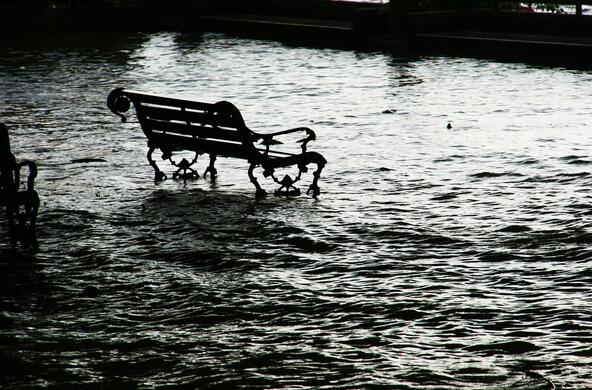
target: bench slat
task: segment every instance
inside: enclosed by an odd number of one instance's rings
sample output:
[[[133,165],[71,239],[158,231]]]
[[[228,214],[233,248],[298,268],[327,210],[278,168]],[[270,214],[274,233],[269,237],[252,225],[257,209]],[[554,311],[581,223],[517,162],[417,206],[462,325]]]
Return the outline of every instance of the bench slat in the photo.
[[[124,93],[128,96],[135,102],[139,102],[149,104],[168,106],[184,107],[187,109],[191,109],[204,111],[208,111],[212,109],[214,105],[213,104],[176,98],[161,96],[133,91],[127,90]]]
[[[224,116],[213,116],[211,113],[185,109],[180,107],[165,107],[149,106],[142,104],[140,110],[140,114],[148,118],[160,120],[174,120],[191,123],[217,125],[215,126],[237,129],[237,124],[232,119]]]
[[[228,141],[241,142],[240,134],[235,130],[231,130],[195,125],[188,125],[183,123],[158,121],[151,119],[145,119],[141,122],[145,128],[151,131],[157,131],[171,133],[175,133],[200,138],[210,138],[227,140]]]
[[[155,144],[155,146],[163,145],[166,148],[170,148],[174,150],[189,150],[216,155],[222,157],[232,157],[244,159],[250,159],[245,149],[241,144],[229,142],[225,142],[216,140],[200,139],[174,134],[153,133],[151,139]]]
[[[216,140],[202,139],[197,139],[190,137],[174,134],[156,132],[152,134],[151,140],[158,146],[160,144],[165,145],[174,150],[187,150],[198,151],[222,157],[232,157],[246,159],[252,158],[246,150],[241,144]],[[298,155],[290,153],[275,151],[269,151],[268,159],[283,159],[287,157],[298,156]],[[257,148],[257,151],[262,154],[265,150]]]
[[[217,140],[221,140],[233,142],[240,144],[241,140],[237,132],[232,130],[220,129],[215,129],[208,127],[189,125],[178,123],[164,122],[146,119],[144,123],[155,135],[162,136],[162,135],[167,136],[179,135],[184,139],[195,136],[196,134],[198,140],[203,140],[211,138]],[[271,150],[268,152],[270,158],[290,156],[293,156],[297,154]],[[265,148],[256,148],[257,151],[262,154],[265,152]],[[222,142],[226,145],[229,143]]]

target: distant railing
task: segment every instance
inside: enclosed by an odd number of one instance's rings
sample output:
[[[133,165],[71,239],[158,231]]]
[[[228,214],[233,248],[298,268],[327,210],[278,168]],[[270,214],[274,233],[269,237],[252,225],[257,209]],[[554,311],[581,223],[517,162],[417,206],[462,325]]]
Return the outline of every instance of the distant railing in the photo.
[[[420,11],[451,10],[465,8],[473,8],[490,9],[500,11],[533,12],[543,12],[563,14],[574,14],[579,16],[583,15],[584,6],[592,5],[592,1],[578,0],[567,0],[565,1],[561,0],[557,3],[553,2],[534,2],[494,0],[391,0],[391,2],[408,2],[408,9],[415,12]]]
[[[579,16],[583,15],[583,6],[592,5],[592,1],[561,1],[560,3],[540,2],[512,2],[497,0],[499,1],[495,1],[495,8],[498,10],[532,12],[543,12],[563,14],[574,14]]]

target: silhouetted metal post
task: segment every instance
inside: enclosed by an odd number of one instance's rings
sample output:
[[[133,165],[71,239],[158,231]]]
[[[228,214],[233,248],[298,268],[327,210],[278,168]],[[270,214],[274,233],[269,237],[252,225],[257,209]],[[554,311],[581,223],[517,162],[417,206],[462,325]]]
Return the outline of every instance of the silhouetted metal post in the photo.
[[[410,0],[391,0],[389,3],[389,29],[391,33],[400,34],[405,34],[409,33],[409,22]]]
[[[582,16],[583,13],[582,8],[582,4],[583,3],[579,2],[577,3],[576,4],[576,15],[578,16]]]

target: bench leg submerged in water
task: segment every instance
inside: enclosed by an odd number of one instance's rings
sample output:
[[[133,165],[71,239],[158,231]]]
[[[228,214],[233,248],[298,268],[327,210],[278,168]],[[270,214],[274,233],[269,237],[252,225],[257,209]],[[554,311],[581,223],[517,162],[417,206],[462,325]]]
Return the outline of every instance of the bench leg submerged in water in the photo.
[[[295,164],[286,164],[286,166],[297,165],[299,170],[297,175],[293,180],[289,175],[285,175],[282,180],[278,180],[274,175],[275,169],[274,167],[265,166],[265,163],[251,163],[248,170],[248,175],[256,190],[256,197],[260,198],[266,196],[267,192],[262,188],[254,174],[254,169],[261,165],[264,169],[263,176],[267,178],[271,176],[274,181],[281,186],[273,193],[277,196],[284,196],[288,197],[301,195],[301,191],[293,185],[300,180],[302,173],[308,172],[308,164],[313,163],[317,165],[317,169],[313,174],[313,180],[306,193],[316,197],[321,193],[318,184],[322,171],[326,164],[326,160],[320,154],[313,152],[308,152],[299,156],[299,162]],[[163,152],[163,160],[169,160],[173,166],[178,168],[176,172],[172,175],[172,179],[182,179],[185,181],[188,179],[199,178],[199,174],[190,167],[197,162],[198,153],[191,162],[184,158],[178,164],[173,161],[171,153]],[[158,166],[152,156],[157,147],[150,147],[147,154],[148,163],[153,167],[155,174],[154,179],[156,183],[167,179],[166,175]],[[217,170],[214,165],[217,159],[217,155],[209,154],[210,161],[208,166],[204,172],[202,177],[206,178],[209,172],[211,182],[214,183],[217,176]],[[281,165],[277,167],[285,167]]]
[[[182,179],[185,181],[188,179],[195,179],[199,178],[199,174],[192,167],[197,162],[198,154],[197,152],[195,156],[191,162],[184,158],[177,164],[172,159],[172,155],[163,152],[163,160],[168,159],[172,165],[178,168],[176,172],[172,176],[173,179]],[[156,183],[167,179],[166,175],[158,166],[152,156],[156,148],[157,147],[150,147],[147,156],[149,164],[153,168],[155,173],[154,180]],[[214,184],[217,176],[217,170],[215,167],[215,162],[218,156],[210,154],[209,157],[209,164],[202,175],[205,179],[209,173],[211,182]]]
[[[317,170],[313,174],[313,181],[308,190],[307,189],[307,193],[308,195],[311,191],[313,194],[313,196],[318,196],[320,193],[320,189],[318,185],[318,181],[320,177],[321,172],[326,164],[327,163],[320,165],[319,165]]]
[[[210,162],[203,174],[204,179],[207,175],[209,172],[211,182],[214,183],[216,179],[217,173],[217,171],[214,165],[217,158],[217,156],[212,154],[210,154]]]
[[[154,180],[157,184],[159,182],[167,179],[167,177],[160,169],[152,157],[153,151],[154,153],[155,147],[150,146],[148,151],[147,156],[150,166],[154,169],[155,173]]]
[[[188,179],[195,179],[199,178],[199,174],[193,169],[191,167],[197,160],[197,153],[196,156],[190,163],[185,157],[177,165],[171,158],[170,160],[172,164],[178,168],[176,172],[173,175],[173,179],[183,179],[184,183]]]
[[[257,164],[252,163],[249,168],[248,173],[249,178],[251,182],[255,185],[256,189],[256,197],[263,197],[267,195],[266,191],[262,189],[257,180],[253,174],[254,169],[259,165]]]
[[[264,169],[263,176],[272,178],[280,187],[273,193],[277,196],[284,196],[288,197],[302,195],[300,190],[293,185],[300,181],[302,174],[308,172],[308,164],[313,163],[317,165],[317,169],[313,174],[313,181],[306,193],[315,197],[320,194],[320,190],[318,183],[322,171],[326,164],[326,160],[319,154],[315,152],[308,152],[298,156],[299,161],[296,165],[298,166],[298,173],[294,179],[287,174],[280,180],[274,175],[275,171],[274,167],[267,164],[261,164]],[[259,164],[251,164],[249,171],[249,177],[255,186],[257,196],[263,196],[267,193],[262,189],[253,175],[253,169]],[[286,166],[293,165],[288,163]],[[277,167],[283,167],[282,165]]]
[[[38,248],[38,242],[36,236],[36,222],[39,206],[39,198],[36,192],[32,191],[28,193],[24,192],[20,193],[19,199],[15,199],[6,205],[6,213],[9,223],[9,235],[11,244],[14,248],[19,242],[23,248]]]

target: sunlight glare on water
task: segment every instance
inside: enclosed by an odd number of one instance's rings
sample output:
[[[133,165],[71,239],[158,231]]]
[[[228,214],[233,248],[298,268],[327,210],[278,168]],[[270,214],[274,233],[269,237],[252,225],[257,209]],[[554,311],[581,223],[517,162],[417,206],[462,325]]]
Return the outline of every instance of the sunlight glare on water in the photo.
[[[591,72],[476,59],[444,57],[401,58],[388,54],[291,47],[275,42],[238,39],[216,34],[152,33],[104,36],[47,36],[41,41],[18,40],[0,41],[0,119],[9,127],[13,150],[19,159],[30,158],[39,162],[37,188],[43,201],[39,221],[40,252],[32,254],[11,251],[3,224],[0,251],[2,306],[0,312],[2,388],[106,386],[151,387],[177,383],[195,387],[301,388],[515,389],[592,388],[591,229],[590,123],[592,79]],[[217,184],[200,179],[185,184],[169,180],[155,186],[146,157],[146,141],[133,115],[125,125],[106,108],[106,96],[116,86],[210,102],[229,100],[239,107],[249,127],[262,132],[309,125],[318,135],[311,148],[329,160],[320,182],[321,197],[255,199],[245,161],[219,159]],[[79,158],[103,158],[105,162],[72,163]],[[270,191],[274,186],[259,174],[261,184]],[[199,172],[207,167],[207,158],[200,158]],[[282,146],[298,150],[297,143]]]

